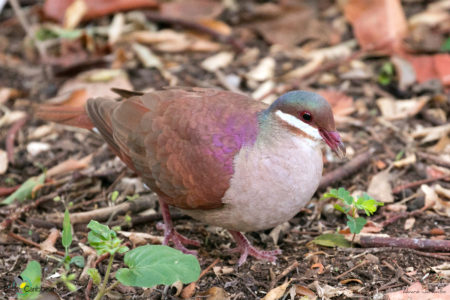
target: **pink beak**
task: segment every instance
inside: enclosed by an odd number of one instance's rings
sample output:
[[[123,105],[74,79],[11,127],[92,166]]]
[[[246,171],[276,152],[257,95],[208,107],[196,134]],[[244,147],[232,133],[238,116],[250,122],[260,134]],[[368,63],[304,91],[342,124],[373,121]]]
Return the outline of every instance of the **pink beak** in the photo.
[[[323,129],[319,129],[319,132],[325,142],[331,149],[339,158],[343,158],[344,157],[346,152],[345,145],[344,145],[338,132],[336,131],[327,131]]]

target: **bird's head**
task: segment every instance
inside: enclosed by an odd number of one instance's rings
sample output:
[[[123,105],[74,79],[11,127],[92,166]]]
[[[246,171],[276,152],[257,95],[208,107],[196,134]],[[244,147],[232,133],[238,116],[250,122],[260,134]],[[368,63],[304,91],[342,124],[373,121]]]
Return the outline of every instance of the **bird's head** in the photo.
[[[292,91],[282,95],[268,108],[268,112],[275,114],[275,118],[278,118],[285,125],[299,134],[304,135],[308,138],[315,140],[323,140],[341,159],[345,154],[345,147],[338,132],[336,130],[333,114],[330,104],[322,97],[316,93],[304,91]]]

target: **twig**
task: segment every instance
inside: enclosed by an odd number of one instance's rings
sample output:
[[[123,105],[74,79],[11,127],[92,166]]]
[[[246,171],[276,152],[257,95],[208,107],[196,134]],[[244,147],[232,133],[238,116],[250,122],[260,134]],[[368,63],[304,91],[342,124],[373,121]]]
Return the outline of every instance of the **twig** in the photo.
[[[450,175],[446,174],[438,177],[425,179],[412,182],[402,185],[395,187],[392,191],[392,193],[396,194],[401,192],[402,191],[409,188],[413,188],[421,185],[424,184],[430,183],[441,180],[450,180]]]
[[[423,256],[430,257],[437,259],[448,261],[450,261],[450,253],[432,253],[424,252],[412,249],[406,248],[382,247],[384,248],[339,248],[338,247],[339,251],[346,252],[358,252],[362,253],[356,256],[358,256],[362,254],[373,253],[378,253],[382,252],[384,253],[389,251],[396,252],[408,252]]]
[[[270,283],[270,290],[274,288],[276,283],[282,279],[299,266],[299,265],[298,261],[295,261],[289,266]]]
[[[21,8],[17,0],[9,0],[10,3],[20,23],[26,34],[34,43],[35,44],[41,58],[45,58],[45,51],[41,44],[35,38],[31,29],[31,27],[23,13]]]
[[[23,237],[12,232],[8,232],[8,235],[11,237],[24,243],[35,247],[40,249],[41,248],[40,244],[34,242]],[[61,251],[56,251],[55,253],[63,257],[65,256],[65,253]]]
[[[398,271],[390,264],[386,261],[384,261],[381,263],[393,272],[397,274],[398,274]],[[400,275],[400,279],[405,283],[409,285],[413,284],[412,283],[412,282],[407,279],[405,275],[402,274],[405,273],[401,270],[399,271],[401,271]]]
[[[341,278],[349,273],[362,266],[368,263],[370,261],[366,260],[363,260],[361,263],[348,270],[341,274],[335,277],[336,281],[337,280]]]
[[[425,250],[431,251],[435,251],[450,252],[450,240],[441,240],[421,239],[399,238],[383,237],[364,235],[360,236],[360,243],[363,248],[382,247],[392,247]]]
[[[28,117],[26,116],[25,116],[14,123],[10,128],[7,133],[6,142],[6,148],[7,152],[8,160],[11,164],[14,164],[14,145],[15,137],[18,131],[24,126],[26,122]]]
[[[87,223],[91,220],[105,221],[112,213],[119,214],[123,214],[129,211],[134,212],[138,212],[150,208],[154,202],[151,197],[142,197],[134,201],[128,201],[115,206],[103,208],[85,212],[75,213],[71,214],[71,224]],[[63,218],[61,214],[51,216],[52,219],[51,222],[61,223]]]
[[[375,151],[374,149],[371,149],[355,157],[347,163],[328,173],[323,176],[319,185],[319,190],[326,188],[335,182],[343,179],[349,176],[357,171],[369,163],[372,155]]]
[[[450,168],[450,162],[442,160],[437,156],[433,155],[423,152],[418,152],[417,155],[422,158],[426,159],[440,166],[447,167],[445,168]]]
[[[147,11],[149,12],[145,12],[147,19],[154,22],[170,24],[181,26],[207,34],[222,43],[227,43],[231,45],[236,51],[240,52],[244,50],[245,46],[242,42],[238,40],[231,35],[225,35],[217,31],[196,22],[184,19],[165,16],[158,13]]]
[[[435,203],[433,202],[431,202],[421,208],[421,209],[410,212],[401,213],[399,214],[395,214],[394,217],[393,217],[382,222],[381,225],[384,229],[384,227],[393,223],[400,219],[409,217],[416,216],[421,214],[425,211],[431,207],[435,205]]]
[[[21,185],[18,185],[14,187],[0,187],[0,197],[5,196],[7,196],[11,194],[18,189]]]

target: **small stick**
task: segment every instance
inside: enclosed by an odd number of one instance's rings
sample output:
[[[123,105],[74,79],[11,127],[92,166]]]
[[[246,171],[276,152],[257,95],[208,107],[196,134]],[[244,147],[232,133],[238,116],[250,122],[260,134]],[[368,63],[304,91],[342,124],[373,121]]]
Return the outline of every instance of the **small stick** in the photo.
[[[318,189],[321,190],[326,188],[332,184],[345,178],[349,176],[357,171],[369,163],[372,155],[375,151],[374,149],[370,149],[370,150],[363,153],[355,157],[351,160],[345,164],[330,172],[324,175],[321,180]]]
[[[184,19],[165,16],[154,12],[146,12],[145,14],[147,19],[154,22],[164,23],[176,25],[184,27],[201,32],[209,35],[215,39],[222,43],[227,43],[231,45],[236,51],[240,52],[244,50],[245,46],[242,42],[236,39],[231,35],[225,35],[217,31],[207,27],[199,23],[192,21]]]
[[[360,243],[363,248],[382,247],[391,247],[404,248],[424,250],[433,251],[450,252],[450,240],[441,240],[421,239],[399,238],[383,237],[363,235],[360,238]]]
[[[438,165],[448,168],[450,168],[450,162],[446,161],[445,161],[434,155],[429,154],[424,152],[418,152],[417,155],[422,158],[426,159]]]
[[[363,260],[362,262],[352,268],[337,276],[334,278],[337,280],[341,278],[349,273],[362,266],[368,263],[370,261],[366,260]]]
[[[390,264],[386,261],[384,261],[381,263],[393,272],[397,274],[397,270]],[[412,282],[407,279],[405,275],[402,274],[405,272],[401,271],[400,279],[405,283],[411,286]]]
[[[381,225],[383,228],[388,225],[393,223],[400,219],[408,217],[416,216],[421,214],[425,211],[431,207],[432,207],[436,204],[433,202],[431,202],[421,208],[421,209],[406,213],[395,214],[394,217],[393,217],[382,222]]]
[[[14,164],[14,145],[15,137],[18,131],[24,126],[26,122],[28,117],[26,116],[25,116],[14,123],[10,128],[7,133],[6,142],[6,146],[8,161],[12,164]]]
[[[396,194],[401,192],[402,191],[409,188],[413,188],[421,185],[424,184],[430,183],[441,180],[450,180],[450,175],[446,174],[438,177],[425,179],[412,182],[402,185],[395,187],[392,191],[392,193]]]
[[[294,263],[293,263],[289,266],[280,274],[271,282],[270,286],[270,290],[274,288],[275,284],[282,279],[299,266],[299,265],[298,261],[294,261]]]
[[[35,247],[40,249],[40,245],[39,244],[25,238],[12,232],[8,232],[8,235],[11,237],[24,243]],[[65,253],[61,251],[56,251],[55,253],[63,257],[65,256]]]

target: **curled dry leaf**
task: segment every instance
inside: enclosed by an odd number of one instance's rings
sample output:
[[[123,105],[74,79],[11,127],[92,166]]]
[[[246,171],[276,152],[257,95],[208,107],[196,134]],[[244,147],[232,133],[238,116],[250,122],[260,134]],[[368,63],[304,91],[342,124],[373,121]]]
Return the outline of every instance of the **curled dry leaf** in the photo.
[[[227,293],[223,288],[217,287],[213,287],[208,290],[208,291],[200,293],[199,292],[196,299],[216,300],[225,300],[230,299],[229,295]]]
[[[312,265],[311,266],[310,268],[311,270],[318,269],[317,275],[318,274],[323,274],[324,270],[324,266],[320,263],[316,263]]]
[[[273,78],[275,69],[276,62],[275,61],[272,57],[265,57],[260,61],[258,65],[248,72],[246,75],[250,80],[259,81],[264,81]]]
[[[48,178],[56,176],[77,170],[83,169],[89,166],[93,156],[94,155],[90,154],[79,160],[71,159],[69,159],[55,166],[48,170],[46,174]]]
[[[207,58],[201,63],[201,67],[206,70],[212,72],[216,71],[222,68],[226,67],[233,61],[234,55],[232,52],[225,52],[225,51],[214,55]]]
[[[6,151],[0,149],[0,175],[4,175],[8,168],[8,159]]]
[[[445,125],[437,126],[433,127],[421,128],[412,133],[411,135],[413,138],[417,138],[424,137],[421,141],[421,143],[425,143],[437,140],[447,135],[450,131],[450,124],[443,124]]]
[[[88,8],[87,4],[85,0],[74,0],[66,9],[64,15],[63,24],[65,28],[70,29],[74,29],[79,24],[86,14],[88,10]]]
[[[119,231],[120,234],[128,238],[132,241],[133,244],[138,245],[142,245],[150,243],[153,244],[162,244],[164,239],[164,237],[159,236],[155,236],[150,234],[139,232],[133,232]]]
[[[225,7],[221,1],[207,0],[177,0],[179,1],[162,2],[160,5],[160,11],[161,15],[168,17],[189,20],[197,21],[207,19],[213,19],[220,15]]]
[[[362,49],[367,50],[376,50],[387,54],[398,53],[403,53],[403,47],[402,42],[407,33],[407,27],[406,18],[402,8],[400,0],[346,0],[344,6],[344,11],[346,19],[352,24],[354,33]]]
[[[311,290],[307,287],[300,285],[294,285],[293,288],[295,288],[295,295],[298,296],[305,296],[314,299],[316,298],[316,294]]]
[[[50,230],[50,233],[46,240],[40,244],[40,248],[43,253],[54,253],[58,250],[54,246],[56,242],[60,235],[59,229],[53,228]]]
[[[347,279],[340,281],[340,284],[346,284],[350,283],[355,282],[362,285],[364,283],[360,280],[355,278],[349,278],[351,279]]]
[[[430,97],[424,96],[418,98],[407,100],[395,100],[391,98],[381,98],[376,101],[376,103],[380,110],[383,117],[388,120],[396,120],[414,116],[419,113],[430,99]]]
[[[235,271],[234,268],[227,266],[217,266],[213,267],[213,272],[214,272],[216,276],[224,275],[233,273]]]
[[[291,281],[286,281],[286,282],[279,286],[274,288],[275,289],[270,290],[262,300],[277,300],[281,298],[285,293],[286,289],[288,286],[290,282]]]
[[[82,20],[89,20],[116,12],[130,10],[140,8],[154,8],[158,6],[158,1],[154,0],[84,0],[86,7],[86,12],[83,16]],[[63,23],[67,8],[76,0],[46,0],[43,8],[43,12],[46,17]]]
[[[313,284],[316,290],[317,295],[325,299],[330,299],[335,297],[342,296],[342,295],[348,298],[352,298],[354,293],[350,290],[344,287],[333,287],[329,285],[326,284],[321,286],[318,281],[314,281]]]
[[[391,203],[394,201],[394,197],[393,197],[391,185],[390,186],[391,177],[388,169],[380,172],[373,176],[369,184],[367,193],[375,199],[384,203]]]

